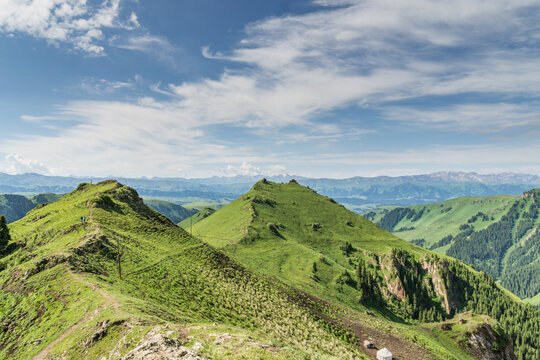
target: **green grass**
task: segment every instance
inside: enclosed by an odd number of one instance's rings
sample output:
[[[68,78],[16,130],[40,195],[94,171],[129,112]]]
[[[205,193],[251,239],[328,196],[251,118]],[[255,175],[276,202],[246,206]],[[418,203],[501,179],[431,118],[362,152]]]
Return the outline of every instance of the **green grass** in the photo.
[[[191,231],[191,227],[198,222],[203,219],[211,215],[215,212],[215,209],[211,208],[203,208],[195,214],[185,219],[179,223],[177,224],[181,227],[188,231],[188,232]]]
[[[200,211],[206,208],[218,209],[224,206],[230,202],[218,202],[220,203],[214,202],[209,202],[202,201],[198,202],[194,202],[186,203],[182,205],[186,208]]]
[[[540,293],[535,296],[531,298],[524,299],[524,301],[538,307],[540,306]]]
[[[10,253],[0,260],[0,286],[5,289],[0,298],[0,324],[11,324],[10,331],[0,333],[0,358],[30,358],[74,325],[80,328],[50,348],[49,355],[62,354],[69,358],[101,359],[115,347],[121,356],[130,350],[145,333],[159,326],[170,326],[199,334],[193,339],[203,341],[211,335],[199,330],[200,324],[216,323],[221,327],[234,327],[238,336],[251,337],[263,343],[275,343],[286,350],[275,358],[303,359],[307,357],[325,359],[362,357],[351,343],[347,330],[320,317],[326,310],[299,292],[271,278],[254,273],[186,233],[164,216],[146,207],[135,191],[115,182],[105,182],[97,185],[85,185],[56,202],[36,209],[10,227],[13,240]],[[102,339],[92,343],[87,342],[106,319],[113,324]],[[259,347],[246,344],[238,353],[247,356],[261,353]],[[121,276],[117,266],[118,244],[122,247]],[[220,353],[216,346],[210,345],[204,349],[210,355]],[[216,358],[239,358],[232,352]],[[80,223],[80,216],[88,217],[88,223]]]
[[[507,213],[512,202],[519,197],[511,195],[498,195],[487,197],[462,197],[436,203],[421,205],[415,205],[406,207],[418,211],[424,210],[423,216],[418,221],[412,221],[412,219],[404,219],[398,222],[392,229],[396,235],[405,240],[410,241],[414,239],[424,238],[428,247],[448,235],[456,235],[460,232],[459,226],[468,222],[466,221],[479,212],[482,212],[495,219],[487,221],[478,221],[474,223],[476,230],[481,230],[486,228],[491,224],[500,220],[501,217]],[[383,217],[385,212],[397,208],[396,207],[382,207],[373,211],[378,214],[372,220],[376,223]],[[397,232],[398,229],[415,227],[413,230],[401,231]]]
[[[50,345],[49,355],[77,359],[101,359],[108,356],[122,357],[150,332],[161,332],[180,339],[185,345],[202,344],[200,352],[214,359],[349,359],[368,358],[358,350],[357,343],[372,331],[390,333],[408,347],[420,346],[435,359],[471,359],[456,343],[421,330],[419,321],[403,321],[390,309],[360,304],[356,287],[338,283],[345,270],[354,278],[356,261],[379,259],[380,264],[368,267],[382,281],[387,277],[395,282],[400,266],[392,265],[394,248],[405,250],[415,261],[426,260],[430,252],[399,239],[329,199],[296,184],[257,183],[250,192],[195,225],[194,232],[203,236],[203,229],[209,233],[205,238],[213,247],[194,238],[167,218],[146,206],[134,190],[112,180],[95,185],[85,184],[56,202],[34,209],[24,218],[10,225],[12,240],[0,262],[0,324],[10,331],[0,331],[0,359],[28,359]],[[367,333],[358,333],[359,339],[351,333],[355,325],[365,327]],[[216,343],[215,338],[229,332],[230,339],[223,344]],[[346,255],[340,247],[348,241],[354,249]],[[90,341],[106,322],[106,330],[96,341]],[[82,216],[89,218],[85,224],[79,220]],[[116,261],[121,253],[121,270]],[[228,256],[216,250],[213,246],[221,248]],[[68,329],[76,330],[63,337]],[[313,281],[315,263],[317,279]],[[267,351],[269,345],[277,352]]]
[[[430,252],[400,239],[331,200],[295,183],[279,184],[263,181],[254,185],[251,191],[193,226],[193,234],[255,270],[269,274],[293,286],[326,300],[340,304],[358,312],[366,312],[366,307],[358,301],[359,294],[354,286],[339,284],[337,280],[346,270],[354,279],[357,259],[365,259],[369,264],[376,259],[390,259],[392,249],[402,249],[418,261],[431,256]],[[384,324],[400,328],[399,334],[444,358],[453,358],[453,354],[458,354],[459,345],[447,341],[443,344],[422,330],[408,324],[390,311],[383,308],[369,306],[369,310],[377,312],[377,319]],[[381,269],[380,265],[371,266],[382,284],[387,276],[392,279],[395,268]],[[341,247],[347,242],[353,247],[351,254],[345,255]],[[433,298],[439,304],[441,299]],[[462,355],[463,360],[468,355]]]

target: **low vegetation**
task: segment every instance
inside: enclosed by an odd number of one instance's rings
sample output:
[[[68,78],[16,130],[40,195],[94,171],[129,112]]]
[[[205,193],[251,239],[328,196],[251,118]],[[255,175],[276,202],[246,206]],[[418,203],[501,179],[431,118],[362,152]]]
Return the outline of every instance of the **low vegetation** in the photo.
[[[293,182],[281,185],[261,180],[246,194],[195,225],[192,230],[195,235],[252,268],[274,276],[293,286],[329,301],[337,303],[357,311],[374,311],[396,323],[413,324],[419,322],[436,322],[453,318],[456,314],[467,311],[488,315],[499,321],[503,329],[509,332],[520,359],[534,359],[540,343],[534,337],[539,333],[540,315],[534,308],[525,305],[497,285],[490,276],[475,271],[463,263],[428,251],[401,240],[331,200]],[[410,220],[420,221],[427,210],[406,213]],[[528,329],[523,331],[513,331],[514,326]]]
[[[273,279],[253,272],[190,236],[164,216],[147,207],[134,190],[112,181],[96,185],[83,184],[59,201],[33,210],[26,217],[10,225],[12,251],[0,258],[0,325],[0,358],[18,359],[43,356],[98,359],[116,352],[118,358],[132,350],[146,334],[157,329],[168,329],[179,334],[196,334],[193,339],[183,338],[182,343],[202,342],[200,353],[212,355],[216,359],[232,358],[226,353],[219,355],[219,344],[207,342],[218,329],[229,329],[237,335],[254,340],[245,343],[239,354],[266,354],[260,358],[268,358],[272,353],[264,348],[265,343],[279,354],[276,358],[360,358],[353,333],[336,321],[329,321],[330,306],[316,302],[304,294]]]

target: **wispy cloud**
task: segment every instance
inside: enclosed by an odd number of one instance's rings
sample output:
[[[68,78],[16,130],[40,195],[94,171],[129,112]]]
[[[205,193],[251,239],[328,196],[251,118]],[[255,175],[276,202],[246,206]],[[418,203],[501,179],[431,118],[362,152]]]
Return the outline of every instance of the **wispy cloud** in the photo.
[[[180,50],[177,47],[171,44],[167,38],[148,34],[142,35],[134,35],[124,39],[116,38],[112,38],[110,42],[112,46],[128,50],[144,52],[157,59],[170,65],[175,65],[175,58]]]
[[[35,0],[24,1],[16,0],[3,0],[0,9],[0,32],[11,34],[23,33],[46,40],[54,44],[69,43],[75,48],[89,54],[100,55],[104,53],[104,48],[101,44],[105,36],[102,29],[111,28],[131,29],[139,26],[136,14],[132,13],[125,19],[121,18],[121,11],[120,0],[106,0],[99,6],[93,6],[85,0],[47,0],[43,1]]]
[[[511,130],[531,131],[531,129],[540,130],[540,105],[533,103],[520,104],[502,103],[488,104],[462,104],[447,106],[441,106],[431,109],[416,109],[400,107],[386,107],[383,111],[387,119],[406,123],[409,125],[424,126],[448,130],[453,130],[461,132],[476,133],[492,133],[505,132]]]
[[[213,52],[211,47],[202,48],[204,56],[233,64],[219,76],[186,83],[153,86],[153,91],[160,94],[160,101],[148,96],[129,102],[72,102],[62,107],[63,115],[78,119],[78,124],[56,135],[17,139],[0,145],[0,152],[22,154],[38,161],[54,163],[54,168],[74,172],[88,171],[135,175],[176,175],[176,171],[198,165],[199,169],[223,168],[224,164],[256,164],[272,161],[289,169],[300,163],[315,163],[333,155],[328,149],[323,155],[306,146],[285,162],[277,149],[262,148],[257,130],[269,135],[266,140],[279,146],[283,139],[278,130],[293,127],[300,129],[306,142],[338,137],[348,132],[337,113],[341,109],[360,107],[382,113],[381,120],[402,121],[422,129],[428,127],[460,132],[482,132],[490,118],[494,126],[490,131],[500,133],[510,128],[537,126],[536,105],[520,106],[511,101],[519,97],[536,101],[540,91],[538,20],[540,9],[539,1],[433,1],[429,0],[365,1],[319,0],[314,3],[325,7],[311,13],[265,19],[247,26],[242,40],[229,51]],[[441,150],[434,148],[420,148],[403,140],[403,152],[367,152],[351,147],[349,156],[337,155],[326,163],[356,165],[381,163],[410,168],[439,161],[452,165],[471,158],[488,159],[495,150],[502,160],[527,166],[534,160],[529,156],[524,160],[514,148],[499,146],[459,148],[459,143]],[[164,38],[145,35],[121,41],[115,39],[112,44],[129,50],[167,54],[172,45]],[[219,136],[211,136],[209,130],[231,125],[256,134],[253,139],[246,138],[237,144],[225,144]],[[398,108],[391,102],[425,97],[454,98],[426,110],[403,105]],[[461,104],[455,97],[472,93],[493,97],[489,103]],[[332,119],[337,130],[318,133],[311,131],[324,118]],[[377,130],[369,120],[359,117],[352,128],[365,133]],[[535,147],[529,154],[540,155]],[[106,4],[113,9],[115,2]]]
[[[91,77],[83,80],[80,85],[80,88],[86,92],[92,94],[111,94],[119,90],[132,88],[135,86],[135,82],[131,80],[123,81],[115,81],[99,78],[95,78]]]

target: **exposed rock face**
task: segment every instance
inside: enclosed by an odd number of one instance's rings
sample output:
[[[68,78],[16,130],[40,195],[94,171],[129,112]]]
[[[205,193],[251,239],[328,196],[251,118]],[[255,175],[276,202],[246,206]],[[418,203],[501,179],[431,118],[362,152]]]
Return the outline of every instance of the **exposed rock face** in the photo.
[[[425,261],[422,264],[422,268],[428,272],[432,277],[432,281],[433,289],[437,295],[443,298],[442,304],[449,315],[453,308],[454,309],[458,307],[458,303],[455,299],[451,290],[451,283],[449,287],[444,281],[442,275],[446,272],[448,272],[448,263],[444,260],[439,261],[435,261],[431,262]]]
[[[386,286],[389,292],[393,294],[402,301],[406,301],[407,298],[404,285],[398,275],[401,265],[395,257],[391,254],[384,256],[381,260],[381,265],[383,272],[385,278]]]
[[[477,358],[483,360],[516,360],[511,341],[503,332],[498,333],[488,324],[483,324],[470,335],[468,339],[470,353]]]
[[[200,355],[193,350],[182,346],[179,340],[168,337],[162,334],[157,334],[145,339],[143,339],[136,348],[132,350],[123,357],[122,360],[161,360],[165,359],[172,360],[209,360],[209,359]]]

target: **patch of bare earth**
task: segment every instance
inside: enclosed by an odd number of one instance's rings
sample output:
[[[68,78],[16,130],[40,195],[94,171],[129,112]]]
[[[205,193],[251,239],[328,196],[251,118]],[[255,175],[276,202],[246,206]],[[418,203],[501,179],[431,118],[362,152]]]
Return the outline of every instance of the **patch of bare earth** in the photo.
[[[365,321],[356,313],[351,310],[347,310],[348,316],[335,312],[333,314],[337,319],[333,319],[322,313],[317,313],[317,315],[329,322],[338,325],[343,326],[353,332],[358,339],[360,346],[358,349],[375,360],[377,351],[383,348],[387,348],[392,352],[394,360],[408,360],[412,359],[419,360],[430,360],[434,356],[421,347],[397,336],[392,331],[392,326],[388,330],[374,328],[375,321],[368,327]],[[303,293],[308,297],[320,305],[327,307],[335,307],[335,305],[307,293]],[[372,349],[368,349],[362,346],[363,340],[371,340],[375,347]]]

